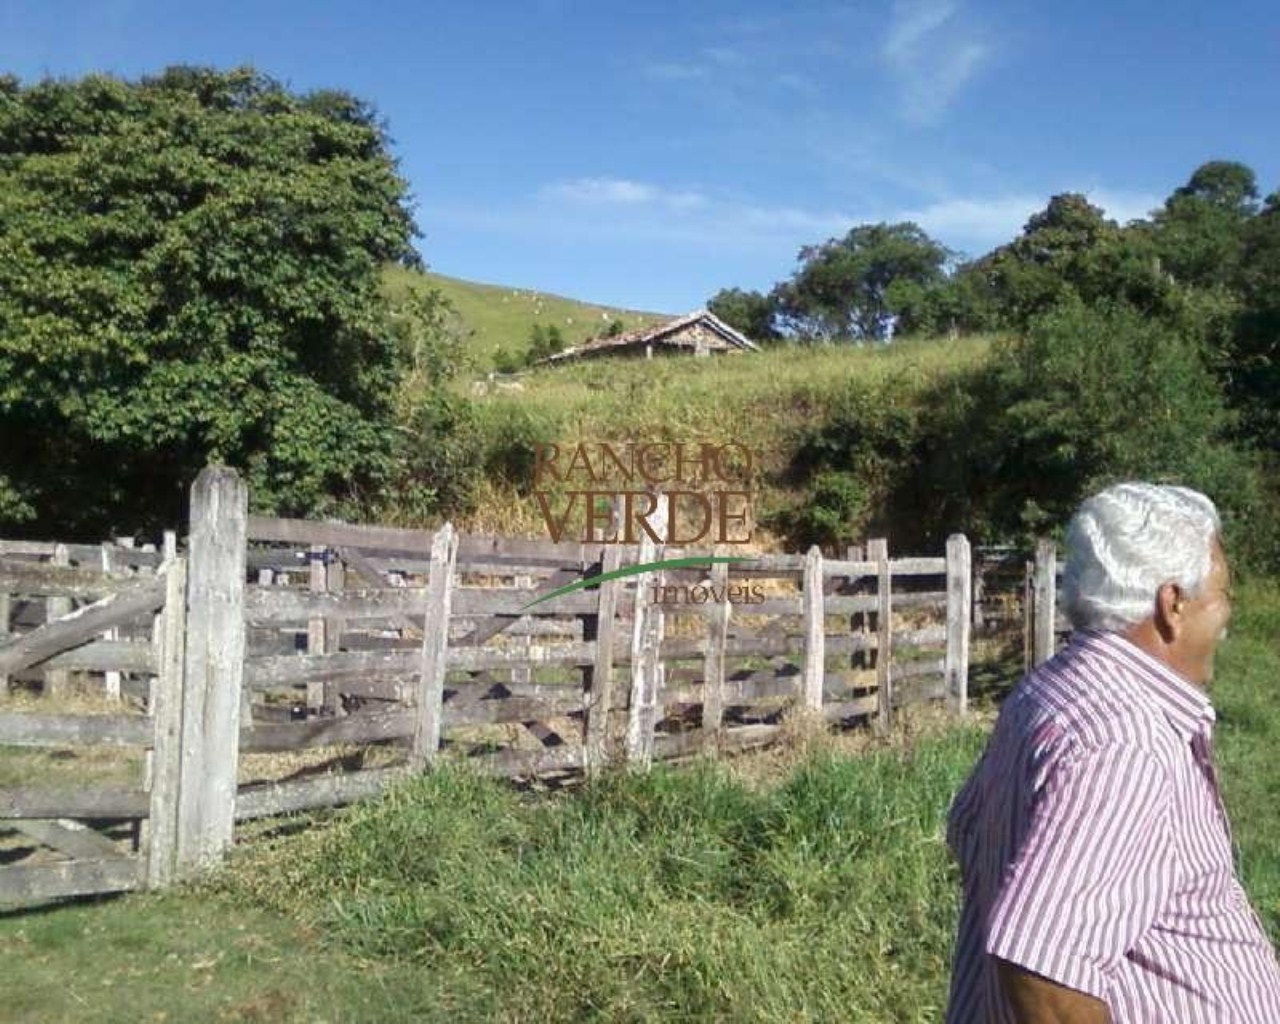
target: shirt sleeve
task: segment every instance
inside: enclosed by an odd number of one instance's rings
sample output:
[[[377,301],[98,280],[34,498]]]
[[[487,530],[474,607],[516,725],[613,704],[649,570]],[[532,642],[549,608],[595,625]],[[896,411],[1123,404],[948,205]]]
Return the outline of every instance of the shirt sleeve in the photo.
[[[1151,924],[1173,889],[1175,876],[1169,830],[1169,789],[1165,772],[1151,754],[1135,746],[1115,744],[1067,755],[1051,770],[1031,810],[1030,823],[1013,862],[1007,868],[989,918],[985,951],[1068,987],[1105,1000],[1114,968]]]

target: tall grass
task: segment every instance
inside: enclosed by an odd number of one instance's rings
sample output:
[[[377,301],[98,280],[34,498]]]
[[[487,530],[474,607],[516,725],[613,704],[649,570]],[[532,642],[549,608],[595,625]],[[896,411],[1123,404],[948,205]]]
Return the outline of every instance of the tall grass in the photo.
[[[754,506],[760,518],[802,500],[786,473],[806,432],[825,421],[852,388],[871,397],[872,405],[919,404],[935,385],[985,361],[994,339],[976,336],[959,341],[901,341],[888,346],[778,346],[755,353],[699,359],[672,355],[646,359],[602,359],[540,369],[522,378],[523,391],[493,394],[476,401],[479,446],[489,473],[481,487],[478,513],[460,524],[467,529],[545,535],[546,528],[535,499],[528,493],[534,443],[627,442],[739,443],[751,448],[755,461]]]
[[[607,777],[566,798],[531,797],[455,770],[420,778],[378,804],[361,807],[307,846],[240,870],[240,886],[261,902],[314,908],[317,928],[360,956],[421,964],[423,992],[468,1020],[834,1019],[861,1021],[936,1020],[942,1000],[955,910],[955,878],[942,840],[944,810],[978,751],[982,732],[964,728],[946,739],[853,760],[817,753],[779,787],[753,790],[716,763]]]

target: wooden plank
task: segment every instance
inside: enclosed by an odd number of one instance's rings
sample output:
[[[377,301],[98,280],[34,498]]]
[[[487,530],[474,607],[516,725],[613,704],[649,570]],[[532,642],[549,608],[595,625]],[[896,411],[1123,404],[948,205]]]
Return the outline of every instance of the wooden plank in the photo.
[[[428,553],[431,549],[433,535],[426,531],[376,526],[257,516],[248,516],[247,527],[247,539],[252,540],[304,545],[344,546],[394,551]]]
[[[155,652],[151,642],[126,640],[92,641],[53,657],[42,663],[45,667],[69,670],[103,672],[153,673],[156,669]]]
[[[15,556],[42,558],[52,558],[56,544],[51,541],[47,542],[18,540],[0,540],[0,557]]]
[[[416,700],[417,725],[413,737],[409,766],[417,772],[434,763],[440,747],[444,682],[447,667],[449,624],[458,540],[451,523],[447,523],[434,535],[431,550],[432,568],[426,593],[425,622],[421,652],[421,665]]]
[[[0,588],[9,593],[27,596],[43,596],[59,600],[72,599],[95,600],[108,594],[125,591],[144,585],[148,578],[121,572],[109,572],[82,566],[70,566],[66,545],[57,545],[64,561],[40,563],[0,557]],[[53,615],[58,617],[66,611]]]
[[[345,620],[383,620],[400,616],[420,616],[426,593],[425,588],[405,588],[381,590],[349,590],[342,594],[309,594],[299,590],[285,590],[251,585],[244,596],[244,613],[252,626],[268,626],[274,623],[303,622],[318,617],[341,618]],[[521,610],[538,596],[538,591],[480,588],[456,588],[454,608],[459,616],[547,616],[553,614],[595,614],[596,595],[587,593],[567,594],[542,603],[526,612]]]
[[[951,709],[958,714],[965,715],[967,708],[969,654],[972,619],[972,572],[970,544],[966,536],[956,533],[947,540],[948,592],[945,671]]]
[[[179,791],[182,760],[183,673],[185,660],[187,562],[172,556],[165,566],[166,593],[164,607],[157,624],[158,676],[153,682],[148,710],[152,720],[154,748],[151,755],[149,776],[150,802],[147,841],[148,859],[146,881],[150,888],[162,888],[174,878],[176,870]],[[176,552],[176,540],[166,534],[166,551]]]
[[[945,575],[947,570],[946,559],[941,557],[930,557],[926,558],[901,558],[891,560],[890,569],[891,575],[895,577],[918,576],[940,576]]]
[[[216,866],[232,841],[239,743],[245,637],[245,610],[247,488],[233,469],[210,466],[200,472],[191,490],[187,601],[188,610],[183,693],[182,743],[176,869],[181,876]]]
[[[311,594],[324,594],[328,592],[325,560],[328,549],[323,545],[313,544],[309,551],[309,570],[308,587]],[[323,657],[326,653],[325,635],[327,619],[319,614],[310,616],[307,625],[307,652],[310,657]],[[325,705],[325,691],[323,683],[309,678],[307,683],[306,706],[311,709],[319,709]]]
[[[722,708],[795,696],[797,675],[779,674],[765,669],[746,676],[726,680],[721,693]],[[707,694],[704,683],[690,686],[667,685],[659,693],[659,700],[665,704],[703,704],[705,716],[705,705]]]
[[[934,678],[925,677],[925,682],[912,681],[894,693],[894,704],[895,708],[906,706],[910,704],[920,704],[944,699],[948,697],[945,679],[940,677]]]
[[[350,590],[340,594],[315,594],[273,587],[269,589],[251,585],[245,590],[244,609],[247,621],[255,625],[267,625],[275,623],[303,623],[313,618],[326,616],[351,620],[371,620],[422,613],[426,596],[426,588],[391,588],[380,590]]]
[[[335,773],[304,779],[240,789],[236,797],[235,818],[240,821],[315,809],[340,806],[379,795],[391,786],[407,777],[407,771],[402,766],[349,773]]]
[[[15,865],[0,867],[0,903],[15,906],[67,897],[130,890],[138,887],[143,860],[131,857],[113,857],[91,860],[80,860],[31,866]]]
[[[645,578],[637,577],[634,584],[635,597],[631,649],[631,682],[626,745],[627,762],[647,769],[652,760],[657,695],[662,687],[663,662],[660,655],[664,629],[662,606],[653,600],[653,593],[663,585],[663,573],[655,570]],[[656,544],[646,532],[639,547],[637,562],[642,564],[661,559],[664,549]],[[660,537],[666,528],[660,512],[652,525]],[[658,502],[658,509],[665,509],[666,503]]]
[[[1056,546],[1052,539],[1041,538],[1037,546],[1034,582],[1034,616],[1033,651],[1034,665],[1038,666],[1053,656],[1056,646],[1055,630],[1057,575],[1056,566],[1057,557]]]
[[[528,611],[524,611],[525,606],[540,596],[542,588],[515,589],[509,588],[458,587],[455,591],[453,606],[457,615],[547,615],[560,614],[587,615],[595,613],[599,595],[584,591],[579,591],[544,601]]]
[[[70,689],[70,673],[62,669],[46,669],[44,676],[44,695],[59,698],[67,696]],[[73,610],[71,598],[60,596],[51,596],[46,599],[46,626],[64,617]],[[55,548],[53,560],[53,568],[63,568],[69,566],[69,554],[65,545],[59,543]]]
[[[264,752],[293,750],[350,743],[357,744],[412,737],[415,732],[416,715],[411,709],[380,712],[366,712],[335,718],[327,718],[285,723],[256,723],[251,727],[242,727],[239,742],[240,750],[248,752]]]
[[[39,843],[52,848],[71,858],[94,859],[126,856],[126,852],[119,845],[100,833],[78,822],[67,819],[19,819],[12,824],[20,832]]]
[[[490,754],[455,759],[484,773],[505,777],[531,777],[550,772],[581,769],[583,765],[583,748],[566,744],[538,751],[506,750]]]
[[[879,702],[877,696],[869,696],[846,701],[828,702],[822,710],[826,718],[831,721],[857,717],[869,717],[877,713]]]
[[[554,644],[531,644],[525,648],[450,648],[446,664],[450,670],[458,669],[477,670],[526,665],[546,665],[591,666],[597,659],[597,643],[579,641]]]
[[[583,710],[584,704],[583,694],[579,689],[568,693],[540,698],[509,696],[456,705],[453,701],[443,704],[443,726],[449,728],[466,725],[540,721],[555,717],[561,717]]]
[[[718,739],[720,751],[728,753],[766,745],[775,741],[781,730],[781,725],[761,723],[723,729]],[[666,760],[692,756],[702,752],[709,740],[702,729],[681,733],[655,736],[654,759]]]
[[[704,673],[702,727],[712,746],[717,745],[720,731],[722,727],[725,692],[725,662],[728,632],[732,611],[732,604],[728,600],[715,603],[710,614],[703,668]],[[729,566],[725,563],[714,563],[711,570],[711,584],[713,588],[728,590]]]
[[[244,685],[255,690],[283,687],[318,682],[344,680],[368,675],[385,676],[413,676],[419,671],[421,663],[420,651],[406,649],[348,652],[325,654],[301,654],[246,658],[244,670]]]
[[[148,796],[143,790],[133,787],[59,788],[30,786],[0,790],[0,819],[49,818],[122,819],[147,817],[149,810]]]
[[[119,714],[103,715],[57,715],[14,713],[0,713],[0,744],[20,746],[149,746],[152,741],[150,719],[140,716]]]
[[[767,598],[762,602],[743,607],[742,615],[789,616],[802,617],[804,612],[802,599],[799,595],[793,598]]]
[[[946,669],[945,659],[927,659],[907,662],[899,662],[894,664],[891,669],[891,678],[893,683],[929,675],[940,675],[945,677]]]
[[[370,557],[386,554],[406,554],[429,555],[435,535],[428,531],[332,522],[324,522],[251,516],[248,523],[249,539],[291,544],[357,548]],[[588,565],[601,561],[602,544],[586,545],[578,543],[555,543],[543,540],[476,535],[458,539],[459,550],[454,564],[467,565],[476,561],[488,561],[495,564],[512,562],[533,567],[540,564],[554,566],[573,564]]]
[[[164,581],[158,575],[135,589],[110,595],[26,634],[13,637],[0,648],[0,674],[13,674],[41,663],[62,651],[79,646],[95,638],[103,629],[126,622],[140,615],[154,612],[164,601]]]
[[[109,670],[104,673],[104,695],[109,699],[119,700],[121,696],[121,675],[119,671]],[[103,544],[100,549],[101,568],[104,573],[111,573],[113,565],[112,561],[114,548],[109,544]],[[113,627],[103,632],[101,636],[103,641],[108,642],[118,641],[120,636],[118,627]]]
[[[841,560],[829,559],[824,561],[824,577],[828,579],[843,577],[852,581],[860,578],[877,576],[877,563],[859,559],[855,560],[851,559]]]
[[[823,560],[820,548],[814,545],[809,550],[806,556],[803,587],[803,597],[805,636],[805,649],[802,675],[800,683],[800,695],[803,706],[816,710],[821,708],[823,696],[823,684],[825,676],[825,638],[823,604]]]
[[[9,641],[12,622],[12,612],[11,597],[7,590],[0,589],[0,646]],[[9,681],[7,674],[0,672],[0,693],[7,693]]]
[[[867,547],[869,557],[878,564],[877,581],[877,638],[876,661],[878,704],[877,727],[883,733],[887,733],[892,726],[892,601],[891,574],[887,539],[869,539]]]

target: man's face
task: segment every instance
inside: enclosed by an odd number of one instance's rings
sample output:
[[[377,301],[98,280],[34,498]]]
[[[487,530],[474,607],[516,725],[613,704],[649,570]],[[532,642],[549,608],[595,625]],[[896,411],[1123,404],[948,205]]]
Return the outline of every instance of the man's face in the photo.
[[[1175,642],[1178,648],[1177,656],[1184,675],[1194,683],[1204,685],[1212,680],[1214,655],[1219,642],[1225,637],[1231,609],[1230,598],[1230,575],[1224,552],[1216,539],[1212,549],[1211,569],[1198,596],[1181,596],[1180,621],[1181,628]]]

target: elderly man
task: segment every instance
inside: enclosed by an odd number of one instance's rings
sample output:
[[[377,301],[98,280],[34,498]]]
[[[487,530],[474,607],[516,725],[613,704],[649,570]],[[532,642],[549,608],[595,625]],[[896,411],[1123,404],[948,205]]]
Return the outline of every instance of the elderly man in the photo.
[[[1110,488],[1083,503],[1068,529],[1063,601],[1075,632],[1067,648],[1024,678],[1004,703],[986,752],[951,808],[947,839],[962,869],[963,895],[947,1024],[1106,1024],[1280,1024],[1280,967],[1235,873],[1230,833],[1212,755],[1213,708],[1207,695],[1215,648],[1225,633],[1230,611],[1229,577],[1215,508],[1206,497],[1188,489],[1130,482]]]

